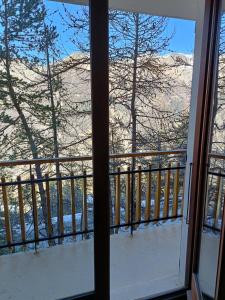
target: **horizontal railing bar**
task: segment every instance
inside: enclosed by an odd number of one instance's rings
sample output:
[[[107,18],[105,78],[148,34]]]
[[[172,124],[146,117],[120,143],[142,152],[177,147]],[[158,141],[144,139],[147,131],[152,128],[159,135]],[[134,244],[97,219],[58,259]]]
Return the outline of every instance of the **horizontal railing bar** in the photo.
[[[203,226],[204,227],[211,229],[214,231],[221,232],[221,229],[218,228],[214,226],[212,226],[208,224],[204,223]]]
[[[225,155],[216,153],[209,153],[209,157],[211,158],[224,159],[225,159]]]
[[[55,162],[61,163],[65,162],[86,161],[90,161],[92,160],[92,156],[78,156],[74,157],[66,157],[52,158],[32,159],[25,160],[5,161],[0,161],[0,167],[6,167],[22,165],[31,165],[40,164],[57,163]],[[111,154],[110,157],[111,159],[120,158],[127,158],[140,157],[155,156],[168,155],[172,155],[185,154],[187,150],[183,149],[178,149],[180,150],[157,151],[141,152],[132,153],[120,154]]]
[[[112,154],[108,157],[113,158],[125,158],[130,157],[128,158],[141,157],[152,156],[171,155],[186,154],[186,149],[177,149],[179,150],[174,150],[158,151],[140,152],[131,153],[119,154]]]
[[[43,178],[31,180],[21,180],[20,182],[16,181],[10,181],[3,183],[0,182],[0,186],[8,186],[17,185],[19,183],[24,184],[28,184],[44,182],[59,181],[67,180],[72,179],[78,179],[89,178],[93,177],[93,175],[91,174],[89,174],[85,176],[84,175],[70,176],[60,177],[56,177],[48,178],[48,179],[43,177]]]
[[[73,236],[86,234],[94,232],[93,231],[93,229],[89,229],[91,230],[82,231],[78,231],[75,233],[69,233],[67,234],[65,233],[61,235],[55,235],[50,237],[46,237],[40,238],[37,240],[33,239],[31,240],[27,240],[23,242],[18,242],[9,244],[1,245],[0,244],[0,249],[10,247],[21,246],[29,244],[38,243],[55,239],[58,239]]]
[[[211,175],[221,177],[225,177],[225,173],[220,173],[209,171],[208,170],[208,174]]]
[[[119,172],[121,173],[115,172],[111,173],[108,175],[113,175],[122,174],[120,175],[127,174],[131,174],[144,173],[148,173],[161,171],[174,170],[181,169],[185,169],[185,166],[181,166],[179,167],[175,167],[167,168],[169,167],[161,168],[157,168],[145,169],[137,170],[123,171]]]
[[[143,220],[134,222],[124,223],[117,225],[113,225],[109,227],[113,229],[116,228],[125,227],[129,227],[133,225],[138,225],[142,224],[149,223],[157,222],[171,219],[176,219],[181,218],[184,216],[182,215],[175,215],[177,216],[172,216],[156,218],[148,220]]]
[[[70,176],[58,177],[46,178],[44,177],[39,179],[29,180],[13,181],[3,182],[5,183],[0,182],[0,186],[9,186],[21,184],[27,184],[43,182],[58,181],[74,179],[78,179],[89,178],[93,177],[93,174],[88,174],[86,175],[82,175]],[[122,171],[120,173],[116,172],[113,172],[109,173],[109,176],[120,175],[118,174],[124,175],[129,174],[144,173],[161,171],[174,170],[181,169],[185,169],[184,165],[179,167],[161,168],[155,168],[138,170]]]
[[[77,231],[74,233],[69,233],[67,234],[65,233],[61,235],[57,235],[49,237],[39,238],[38,240],[32,239],[34,240],[29,240],[21,242],[12,243],[3,245],[0,245],[0,249],[12,247],[21,246],[29,244],[33,244],[51,240],[56,239],[62,238],[75,236],[80,235],[89,234],[87,233],[92,233],[95,231],[92,229],[88,230],[82,231]],[[171,216],[164,218],[163,217],[161,218],[146,220],[139,221],[137,222],[124,223],[117,225],[113,225],[109,227],[112,229],[123,227],[129,227],[133,225],[137,225],[146,223],[150,223],[157,222],[165,220],[182,218],[184,216],[182,215],[178,215],[176,216]]]

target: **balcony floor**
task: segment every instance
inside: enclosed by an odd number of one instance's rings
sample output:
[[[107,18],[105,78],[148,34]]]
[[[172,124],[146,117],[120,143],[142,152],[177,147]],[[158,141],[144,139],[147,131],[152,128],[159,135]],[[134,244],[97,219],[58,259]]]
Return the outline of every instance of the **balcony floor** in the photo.
[[[135,299],[182,286],[179,280],[179,265],[181,230],[181,224],[171,222],[158,226],[148,226],[141,230],[135,231],[133,237],[127,233],[122,233],[111,236],[111,299],[116,300],[128,300]],[[1,300],[9,299],[24,300],[28,299],[33,300],[40,299],[45,300],[57,299],[93,290],[93,240],[87,240],[70,244],[57,246],[45,249],[39,249],[37,253],[33,252],[20,253],[9,255],[0,256],[0,280]]]

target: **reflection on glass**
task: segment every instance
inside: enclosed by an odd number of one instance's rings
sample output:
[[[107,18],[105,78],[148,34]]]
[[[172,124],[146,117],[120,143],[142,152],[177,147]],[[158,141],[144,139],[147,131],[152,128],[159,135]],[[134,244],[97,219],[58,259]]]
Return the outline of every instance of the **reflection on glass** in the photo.
[[[222,214],[224,203],[225,192],[224,188],[224,179],[221,175],[224,171],[225,161],[225,157],[223,157],[225,148],[224,139],[224,101],[224,62],[225,45],[224,41],[225,35],[225,16],[222,14],[220,33],[219,55],[219,59],[217,79],[218,79],[217,92],[214,100],[213,117],[213,127],[212,136],[211,151],[218,154],[221,154],[221,158],[211,157],[208,176],[208,181],[206,202],[205,209],[205,215],[201,239],[200,261],[199,268],[199,281],[202,292],[205,299],[213,299],[215,295],[216,278],[219,249],[222,219]]]

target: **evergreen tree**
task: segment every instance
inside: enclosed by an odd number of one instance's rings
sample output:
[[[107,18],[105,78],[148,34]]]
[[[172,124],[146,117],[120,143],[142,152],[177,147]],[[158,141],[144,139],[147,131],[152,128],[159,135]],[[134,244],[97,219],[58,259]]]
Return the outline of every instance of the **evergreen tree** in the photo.
[[[160,104],[159,97],[171,96],[176,88],[175,75],[172,82],[168,72],[183,65],[189,65],[189,62],[179,56],[171,56],[171,61],[169,62],[165,59],[164,54],[170,51],[169,46],[173,35],[166,33],[168,22],[168,18],[129,12],[111,10],[109,13],[109,43],[110,69],[109,73],[110,81],[110,139],[111,151],[129,151],[133,152],[150,149],[153,150],[161,150],[170,147],[175,148],[184,144],[187,137],[187,133],[185,123],[188,116],[188,107],[180,110],[168,106],[164,107],[165,99]],[[84,8],[75,14],[71,14],[67,9],[67,24],[69,29],[73,28],[75,33],[73,41],[75,48],[88,57],[90,50],[89,43],[87,42],[89,34],[89,16],[88,9]],[[179,78],[180,74],[176,76]]]
[[[0,13],[0,22],[2,29],[2,33],[0,37],[0,62],[1,66],[0,75],[0,88],[1,110],[0,116],[1,128],[1,142],[5,150],[1,154],[4,159],[9,158],[29,158],[37,159],[43,156],[44,142],[46,139],[46,127],[44,122],[46,109],[44,103],[39,101],[41,92],[34,88],[35,82],[35,72],[40,62],[40,56],[39,52],[41,39],[45,30],[44,23],[46,15],[46,11],[42,1],[36,0],[24,0],[26,1],[15,0],[11,1],[3,0]],[[47,229],[47,212],[43,182],[39,182],[38,185],[44,222]],[[38,179],[42,179],[42,170],[39,164],[35,164],[35,171]],[[40,125],[40,118],[42,121]]]

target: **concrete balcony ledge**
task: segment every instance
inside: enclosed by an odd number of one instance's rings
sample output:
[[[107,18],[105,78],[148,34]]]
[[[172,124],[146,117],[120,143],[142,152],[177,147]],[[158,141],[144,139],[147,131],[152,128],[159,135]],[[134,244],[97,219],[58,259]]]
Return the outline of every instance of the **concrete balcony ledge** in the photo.
[[[64,245],[60,245],[44,249],[40,249],[36,252],[26,252],[0,256],[0,280],[1,300],[11,299],[22,300],[54,300],[90,291],[94,289],[94,279],[93,240],[86,240]],[[123,233],[111,236],[111,299],[116,300],[127,300],[136,299],[165,291],[182,287],[179,267],[180,253],[181,229],[181,224],[176,222],[170,222],[157,226],[146,226],[144,229],[135,231],[133,237],[127,233]]]

